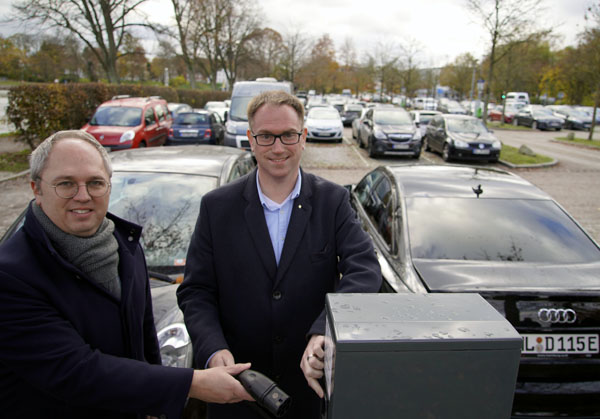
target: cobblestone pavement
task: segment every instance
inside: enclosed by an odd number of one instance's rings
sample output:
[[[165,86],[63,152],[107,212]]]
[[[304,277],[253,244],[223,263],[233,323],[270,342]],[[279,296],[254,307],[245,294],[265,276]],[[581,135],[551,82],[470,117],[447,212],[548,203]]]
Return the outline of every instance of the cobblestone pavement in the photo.
[[[556,199],[588,232],[596,241],[600,243],[600,150],[592,150],[552,143],[549,138],[558,135],[555,133],[502,131],[496,130],[496,135],[504,142],[518,147],[522,143],[529,145],[534,151],[557,158],[560,162],[553,167],[530,169],[508,169],[500,164],[498,167],[514,172],[533,183]],[[350,130],[346,129],[344,142],[340,144],[320,143],[308,143],[302,158],[302,168],[339,184],[355,184],[369,171],[381,164],[412,164],[443,163],[439,155],[431,153],[423,153],[419,160],[403,157],[384,158],[375,160],[369,158],[364,150],[359,148],[351,138]],[[32,198],[28,177],[23,176],[12,180],[0,182],[0,237],[5,231]],[[4,146],[0,140],[0,153]],[[0,178],[7,174],[0,173]]]

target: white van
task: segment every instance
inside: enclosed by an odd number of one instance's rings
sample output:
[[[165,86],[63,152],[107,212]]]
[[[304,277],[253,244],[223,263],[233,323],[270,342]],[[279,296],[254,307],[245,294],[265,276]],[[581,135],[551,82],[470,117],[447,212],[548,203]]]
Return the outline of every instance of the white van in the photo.
[[[527,92],[508,92],[505,98],[507,103],[508,102],[514,102],[521,103],[530,104],[529,96]]]

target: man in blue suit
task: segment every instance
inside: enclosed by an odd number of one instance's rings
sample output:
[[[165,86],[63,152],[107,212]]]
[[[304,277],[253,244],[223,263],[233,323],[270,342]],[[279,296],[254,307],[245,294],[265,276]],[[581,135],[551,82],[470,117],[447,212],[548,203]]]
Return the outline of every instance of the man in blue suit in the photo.
[[[303,127],[304,107],[294,96],[280,91],[260,93],[248,106],[249,129],[247,134],[257,161],[257,171],[207,194],[202,199],[200,213],[187,256],[185,278],[178,291],[178,298],[194,347],[197,366],[210,368],[231,365],[237,362],[251,362],[254,369],[274,379],[293,399],[286,418],[303,419],[318,418],[323,390],[318,381],[323,374],[325,319],[324,306],[326,293],[335,292],[377,292],[381,284],[381,273],[370,238],[362,229],[349,202],[348,192],[340,186],[303,171],[299,166],[308,131]],[[227,405],[209,405],[209,418],[259,418],[247,402]]]

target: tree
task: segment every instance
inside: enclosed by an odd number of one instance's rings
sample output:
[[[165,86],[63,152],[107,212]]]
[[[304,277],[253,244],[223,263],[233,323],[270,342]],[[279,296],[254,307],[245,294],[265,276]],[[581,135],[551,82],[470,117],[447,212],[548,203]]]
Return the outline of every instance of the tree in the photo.
[[[383,102],[387,79],[392,75],[391,74],[399,59],[396,45],[391,43],[377,42],[372,59],[375,65],[376,77],[379,84],[379,92],[380,98]]]
[[[284,49],[280,64],[282,71],[282,78],[296,84],[296,75],[306,57],[310,47],[310,42],[299,29],[295,31],[284,35],[283,39]]]
[[[418,56],[423,47],[416,39],[409,39],[400,46],[401,54],[399,64],[399,68],[401,73],[402,81],[407,97],[413,97],[421,81],[421,76],[418,67],[419,65]]]
[[[125,37],[123,51],[118,64],[119,78],[132,81],[144,81],[146,78],[147,62],[145,51],[139,39],[138,39],[128,34]]]
[[[239,73],[246,79],[254,79],[260,77],[273,77],[278,78],[279,67],[285,51],[285,47],[282,36],[276,31],[270,28],[257,29],[247,37],[245,52],[246,57],[241,64]]]
[[[598,108],[600,105],[600,75],[598,71],[600,67],[600,1],[596,5],[590,6],[586,15],[586,20],[591,20],[594,26],[587,28],[581,36],[581,41],[579,47],[582,51],[584,57],[583,66],[583,70],[589,83],[590,91],[593,92],[594,102],[594,107],[592,115],[592,123],[588,139],[592,140],[595,127]]]
[[[19,19],[39,24],[43,26],[48,25],[71,33],[84,43],[102,66],[109,82],[119,83],[119,78],[117,70],[117,61],[119,57],[119,52],[125,39],[125,35],[135,26],[151,26],[146,22],[131,22],[130,18],[135,15],[135,9],[147,0],[24,0],[13,5]]]
[[[459,55],[452,64],[449,64],[442,68],[439,79],[440,84],[448,86],[458,94],[462,98],[470,96],[471,89],[474,73],[478,66],[477,60],[469,53],[464,53],[466,54]]]
[[[487,107],[490,100],[490,87],[494,80],[494,68],[496,64],[511,49],[505,49],[501,55],[497,50],[500,45],[515,45],[520,42],[539,37],[540,33],[533,32],[541,7],[542,0],[467,0],[467,7],[471,13],[480,19],[489,36],[489,45],[487,77],[484,89],[484,104],[482,116],[483,122],[487,122]]]
[[[4,38],[0,36],[0,76],[9,78],[10,79],[23,79],[23,69],[25,68],[27,60],[26,52],[18,47],[12,38]]]
[[[340,67],[335,59],[335,50],[333,41],[328,34],[325,34],[316,41],[311,50],[310,57],[299,73],[298,77],[302,85],[311,87],[322,93],[327,93],[333,91],[336,83],[336,70]]]

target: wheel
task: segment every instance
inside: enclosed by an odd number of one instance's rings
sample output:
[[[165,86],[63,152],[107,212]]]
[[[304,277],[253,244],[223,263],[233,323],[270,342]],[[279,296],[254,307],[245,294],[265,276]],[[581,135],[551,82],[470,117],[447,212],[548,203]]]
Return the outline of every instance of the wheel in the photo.
[[[418,159],[420,158],[421,150],[420,148],[417,153],[413,154],[412,158],[414,159]]]
[[[368,144],[368,151],[369,157],[374,158],[378,157],[377,156],[377,153],[375,147],[373,143],[373,140],[370,140]]]
[[[362,140],[360,136],[360,134],[359,132],[357,136],[357,140],[359,147],[360,148],[364,148],[364,145]]]
[[[352,139],[357,139],[357,135],[356,137],[354,130],[352,130]]]
[[[531,128],[533,129],[531,130],[535,130],[539,128],[538,127],[537,121],[533,121],[532,124]]]
[[[139,146],[139,148],[143,148],[147,147],[147,145],[145,141],[141,141],[139,144],[138,148]]]
[[[443,148],[442,157],[445,162],[449,162],[451,160],[450,153],[449,145],[446,143],[445,143]]]

